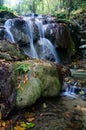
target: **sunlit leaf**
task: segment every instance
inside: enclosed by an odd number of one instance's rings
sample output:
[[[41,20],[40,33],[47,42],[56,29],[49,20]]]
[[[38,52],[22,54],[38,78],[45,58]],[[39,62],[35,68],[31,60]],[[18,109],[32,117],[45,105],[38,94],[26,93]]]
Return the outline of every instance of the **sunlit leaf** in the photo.
[[[27,128],[32,128],[36,125],[33,123],[27,123],[26,129]]]

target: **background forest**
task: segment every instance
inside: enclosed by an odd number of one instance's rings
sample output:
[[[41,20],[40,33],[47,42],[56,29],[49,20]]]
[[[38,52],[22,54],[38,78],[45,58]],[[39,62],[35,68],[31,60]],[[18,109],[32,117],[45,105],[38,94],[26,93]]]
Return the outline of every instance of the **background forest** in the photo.
[[[59,13],[61,17],[68,16],[71,14],[73,14],[75,10],[76,11],[78,9],[86,9],[86,5],[85,2],[86,4],[85,0],[54,0],[56,1],[50,0],[15,0],[14,2],[11,0],[0,0],[0,10],[3,9],[12,10],[16,11],[19,15],[24,14],[32,13],[43,14],[49,14],[56,15],[56,17]]]

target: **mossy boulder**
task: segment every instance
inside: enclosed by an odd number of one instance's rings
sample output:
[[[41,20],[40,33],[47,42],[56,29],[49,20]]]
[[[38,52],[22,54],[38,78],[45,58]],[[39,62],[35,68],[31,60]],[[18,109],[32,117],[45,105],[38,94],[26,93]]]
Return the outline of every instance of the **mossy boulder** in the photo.
[[[3,59],[9,61],[23,60],[27,59],[27,58],[24,54],[20,49],[18,45],[17,44],[13,44],[4,40],[0,40],[0,59]]]
[[[16,109],[21,109],[25,107],[30,106],[36,102],[40,97],[47,97],[52,96],[50,97],[58,96],[61,89],[62,83],[63,82],[61,79],[61,74],[59,71],[59,69],[56,64],[45,61],[37,60],[32,60],[20,61],[12,62],[1,60],[0,61],[0,96],[1,102],[0,106],[1,108],[2,118],[5,118],[14,107],[18,108]]]
[[[17,88],[16,105],[17,108],[22,108],[29,105],[29,106],[33,104],[40,96],[46,97],[51,96],[58,96],[59,93],[61,88],[60,78],[58,72],[56,65],[53,63],[37,60],[33,61],[35,60],[32,60],[28,61],[18,62],[14,64],[14,69],[12,69],[16,71],[14,71],[14,75],[16,75],[16,81],[15,79]],[[20,80],[19,78],[20,76]]]

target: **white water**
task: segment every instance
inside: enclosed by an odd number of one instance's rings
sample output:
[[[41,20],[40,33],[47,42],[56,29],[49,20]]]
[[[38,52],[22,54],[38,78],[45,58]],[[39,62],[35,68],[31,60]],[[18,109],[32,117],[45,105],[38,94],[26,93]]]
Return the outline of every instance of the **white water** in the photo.
[[[10,23],[11,25],[11,19],[8,19],[5,23],[4,27],[5,27],[9,38],[11,39],[9,39],[12,43],[16,43],[15,42],[14,38],[10,30],[11,26]]]
[[[47,47],[51,52],[54,57],[56,63],[57,61],[57,63],[60,62],[59,58],[55,49],[55,48],[51,42],[51,41],[46,38],[45,37],[43,24],[41,20],[37,19],[36,18],[35,22],[38,27],[39,31],[40,39],[40,41],[39,41],[42,48],[41,47],[42,52],[40,53],[42,53],[42,57],[40,58],[45,59],[45,54],[44,56],[45,51],[45,47]]]
[[[30,52],[32,57],[34,58],[38,58],[38,56],[33,43],[33,29],[32,20],[31,22],[30,18],[26,17],[24,17],[25,22],[26,20],[27,26],[28,35],[30,42],[30,49],[31,47]]]
[[[59,58],[55,49],[53,45],[49,40],[45,38],[44,29],[44,27],[41,19],[35,18],[35,24],[37,25],[39,32],[40,38],[39,43],[40,41],[40,52],[39,56],[40,55],[39,57],[38,55],[33,42],[33,30],[34,32],[33,27],[33,21],[31,21],[31,18],[35,16],[32,15],[32,17],[23,17],[23,18],[26,23],[26,28],[28,36],[30,43],[30,49],[26,48],[28,49],[23,48],[24,53],[28,55],[29,56],[33,57],[34,58],[38,58],[40,57],[42,59],[46,59],[46,55],[47,56],[49,57],[49,53],[54,57],[52,58],[56,61],[54,62],[59,62]],[[13,36],[11,32],[12,23],[11,19],[7,20],[5,23],[5,27],[7,31],[9,40],[14,43],[15,43],[14,37]]]
[[[42,38],[46,37],[44,35],[44,30],[43,25],[41,20],[37,19],[36,20],[35,22],[38,27],[40,37]]]
[[[77,98],[78,96],[79,95],[75,93],[75,89],[78,87],[76,86],[77,84],[76,82],[72,87],[71,85],[67,86],[67,89],[66,87],[65,92],[63,92],[62,91],[61,96],[65,96],[73,98]]]
[[[54,57],[55,61],[55,62],[59,62],[59,59],[55,49],[53,45],[48,39],[44,38],[40,38],[40,43],[43,47],[43,53],[45,53],[45,47],[46,47],[50,50]],[[44,56],[44,58],[45,58],[45,57]]]

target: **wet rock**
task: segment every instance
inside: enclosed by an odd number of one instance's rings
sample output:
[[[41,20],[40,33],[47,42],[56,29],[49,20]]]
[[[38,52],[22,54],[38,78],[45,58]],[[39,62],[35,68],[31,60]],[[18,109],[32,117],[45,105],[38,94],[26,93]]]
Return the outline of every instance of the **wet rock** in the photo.
[[[1,40],[0,43],[0,59],[3,59],[9,61],[14,61],[27,59],[27,58],[24,54],[20,49],[18,45],[16,44],[11,44],[11,43],[4,40]]]
[[[65,50],[66,48],[67,53],[67,57],[69,55],[70,56],[74,55],[75,51],[75,46],[72,38],[69,30],[67,24],[63,23],[52,23],[44,25],[45,31],[45,36],[53,42],[54,42],[54,46],[57,48],[62,47],[60,48],[65,48],[62,50]]]
[[[24,17],[20,18],[9,19],[5,22],[5,26],[10,29],[10,31],[12,34],[14,38],[14,41],[18,43],[19,43],[20,46],[23,46],[28,44],[29,42],[30,44],[30,40],[31,36],[28,35],[33,35],[33,40],[36,41],[38,40],[39,36],[38,29],[35,23],[34,22],[33,20],[32,22],[33,32],[32,33],[34,34],[30,34],[29,30],[30,32],[31,30],[30,31],[28,26],[29,22],[27,22],[23,19],[23,18]],[[20,43],[21,40],[21,45]],[[29,19],[27,20],[29,21]]]
[[[15,105],[15,103],[16,99],[15,101],[16,93],[15,86],[12,80],[12,72],[9,68],[9,63],[7,64],[0,62],[0,104],[1,114],[1,118],[3,118],[7,117],[7,116],[11,110],[12,110]]]
[[[28,60],[30,61],[12,62],[13,63],[9,62],[1,61],[0,66],[0,90],[1,96],[0,94],[1,100],[0,99],[2,118],[3,118],[7,117],[10,111],[15,107],[18,109],[21,109],[27,106],[30,106],[36,102],[41,96],[44,97],[54,97],[59,95],[61,89],[62,83],[61,71],[59,71],[59,69],[56,64],[39,60]]]

